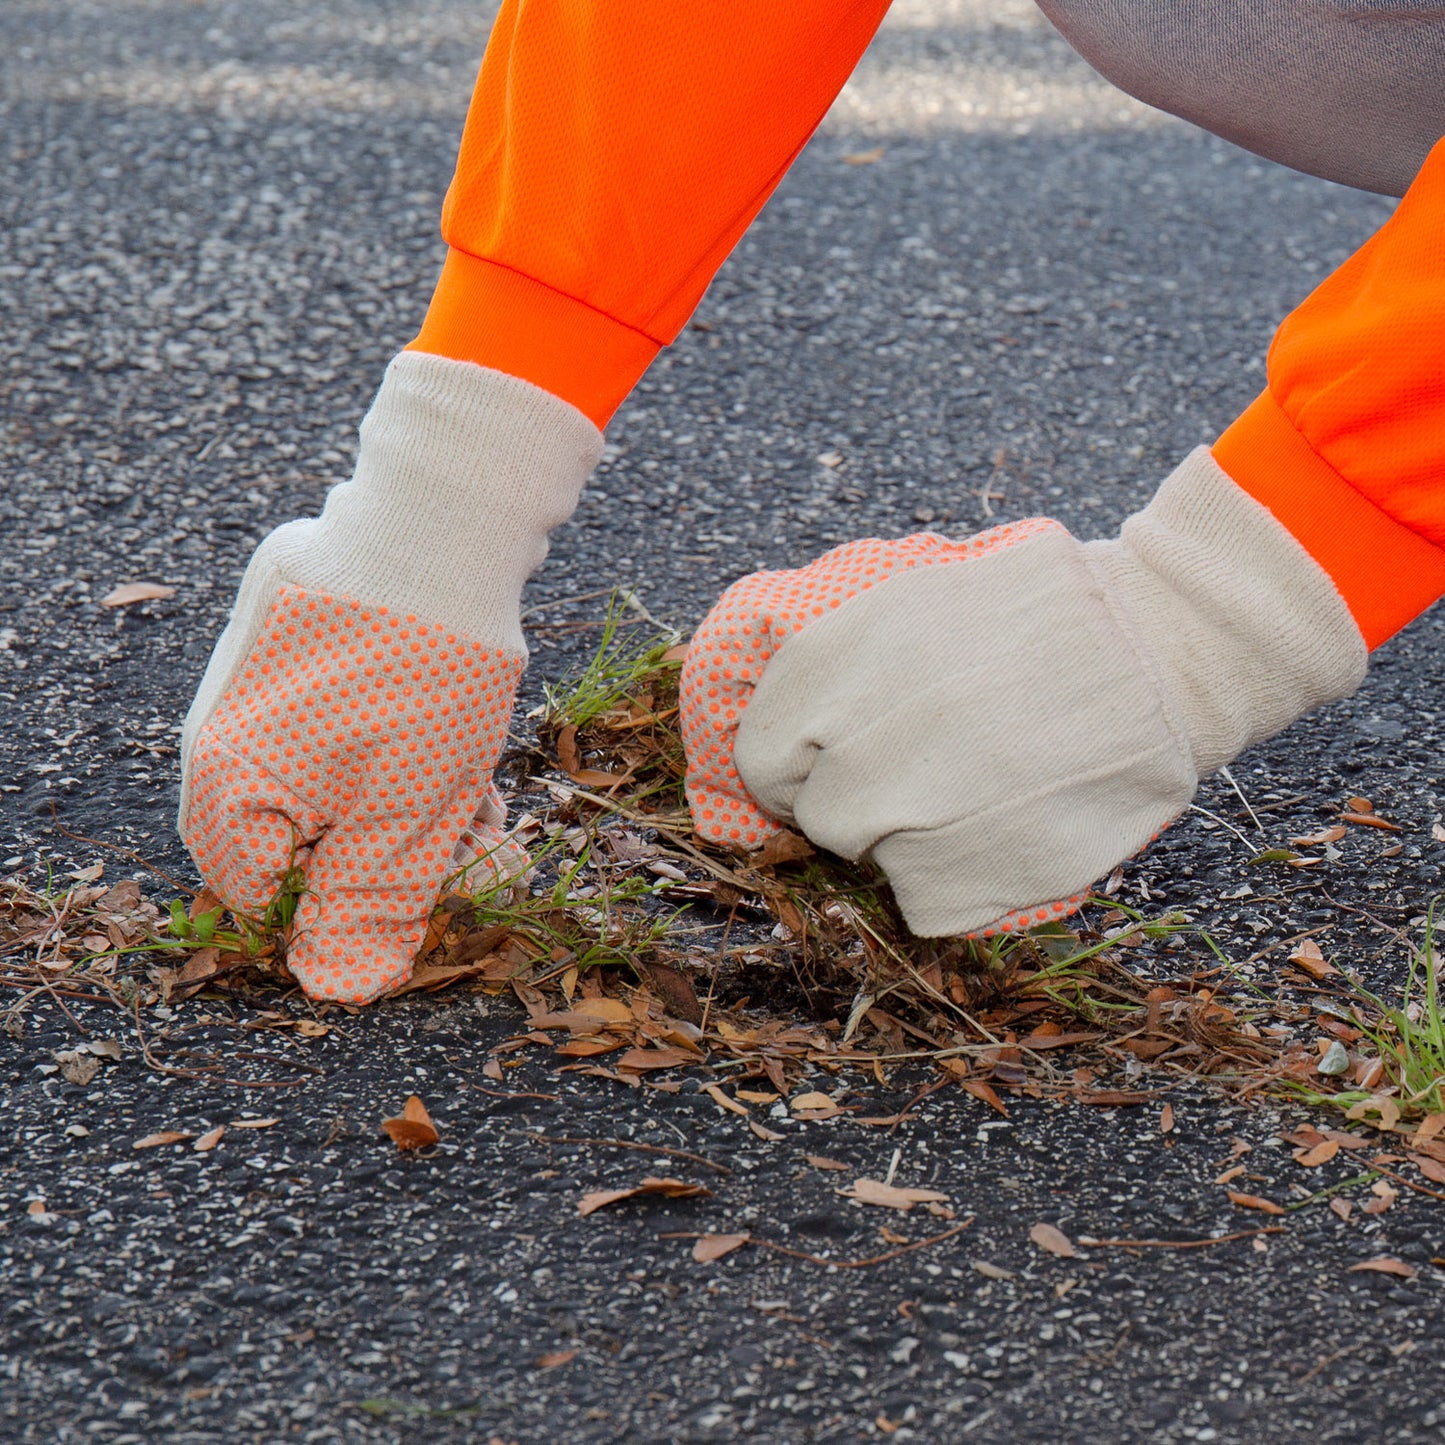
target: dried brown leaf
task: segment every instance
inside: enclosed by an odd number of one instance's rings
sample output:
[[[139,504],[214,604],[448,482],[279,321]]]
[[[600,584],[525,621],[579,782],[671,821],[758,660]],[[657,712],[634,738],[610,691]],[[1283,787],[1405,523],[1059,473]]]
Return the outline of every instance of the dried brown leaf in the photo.
[[[1388,1274],[1406,1279],[1415,1279],[1418,1275],[1418,1269],[1397,1258],[1385,1256],[1360,1262],[1348,1267],[1347,1272],[1375,1272]]]
[[[127,879],[119,882],[102,895],[97,901],[95,906],[99,909],[112,913],[123,913],[133,911],[139,904],[142,898],[140,883],[133,879]]]
[[[579,1215],[585,1217],[608,1205],[637,1197],[656,1196],[673,1198],[712,1197],[712,1191],[703,1185],[674,1178],[647,1177],[638,1185],[630,1188],[596,1191],[584,1195],[578,1206]]]
[[[648,986],[663,1000],[669,1015],[673,1018],[695,1026],[702,1021],[702,1006],[692,982],[686,973],[670,965],[642,960],[638,965]]]
[[[836,1191],[842,1196],[867,1205],[890,1208],[906,1212],[918,1204],[932,1202],[947,1202],[950,1196],[937,1190],[898,1187],[878,1180],[859,1178],[850,1187]]]
[[[1019,1047],[1032,1050],[1056,1049],[1070,1047],[1080,1044],[1094,1042],[1104,1037],[1101,1033],[1084,1031],[1070,1033],[1062,1031],[1056,1026],[1042,1028],[1019,1040]]]
[[[832,1097],[818,1091],[811,1091],[798,1095],[789,1101],[790,1112],[796,1117],[815,1120],[831,1118],[842,1112]]]
[[[1036,1246],[1057,1257],[1064,1258],[1075,1258],[1080,1257],[1071,1240],[1054,1225],[1044,1222],[1038,1222],[1029,1230],[1029,1238]]]
[[[815,856],[815,848],[803,835],[784,829],[768,838],[758,850],[749,857],[750,866],[758,869],[775,867],[784,863],[802,860]]]
[[[424,1104],[418,1096],[413,1095],[408,1098],[400,1116],[382,1120],[381,1128],[402,1152],[436,1145],[439,1140],[439,1133]]]
[[[1375,1197],[1362,1206],[1364,1213],[1374,1216],[1381,1215],[1389,1210],[1399,1198],[1399,1192],[1385,1179],[1378,1179],[1371,1185],[1371,1190]]]
[[[191,1148],[197,1152],[210,1152],[218,1145],[225,1132],[225,1126],[221,1125],[213,1128],[194,1140]]]
[[[698,1263],[707,1263],[715,1261],[723,1257],[749,1242],[751,1236],[747,1232],[735,1234],[714,1234],[704,1235],[695,1242],[692,1252],[692,1259]]]
[[[192,898],[187,910],[187,916],[193,923],[204,914],[213,912],[224,907],[224,901],[208,886],[203,885]]]
[[[705,1085],[704,1091],[722,1108],[727,1111],[745,1118],[750,1117],[748,1108],[728,1096],[720,1086],[712,1083]]]
[[[1304,1167],[1313,1168],[1328,1162],[1339,1152],[1341,1145],[1336,1139],[1325,1139],[1311,1148],[1296,1151],[1292,1156],[1295,1162]]]
[[[568,723],[557,733],[556,748],[557,759],[563,770],[573,776],[582,768],[582,759],[577,743],[577,726]]]
[[[972,1266],[974,1270],[989,1279],[1004,1281],[1014,1279],[1014,1272],[986,1261],[973,1261]]]
[[[697,1056],[689,1051],[673,1047],[647,1048],[630,1048],[615,1060],[618,1070],[644,1071],[676,1067],[697,1062]]]
[[[222,971],[220,967],[221,949],[212,946],[200,949],[189,957],[180,971],[177,981],[179,985],[198,984],[203,983]]]
[[[847,1172],[851,1167],[847,1164],[827,1157],[811,1154],[805,1154],[804,1158],[809,1165],[818,1170]]]
[[[1410,1147],[1416,1150],[1420,1149],[1445,1131],[1445,1112],[1437,1112],[1426,1116],[1417,1127],[1409,1141]]]
[[[1439,1160],[1420,1153],[1411,1153],[1409,1157],[1411,1161],[1424,1176],[1434,1182],[1445,1184],[1445,1163]]]
[[[1352,1120],[1365,1120],[1371,1113],[1379,1116],[1379,1128],[1386,1131],[1393,1130],[1400,1118],[1400,1105],[1396,1099],[1387,1094],[1376,1094],[1351,1106],[1346,1112],[1345,1117]]]
[[[1289,962],[1295,965],[1315,979],[1323,979],[1340,971],[1326,960],[1319,946],[1311,939],[1305,939],[1300,941],[1294,952],[1289,955]]]
[[[1269,1199],[1256,1195],[1227,1190],[1227,1196],[1236,1206],[1274,1215],[1282,1215],[1286,1212],[1281,1206]]]
[[[632,1012],[625,1003],[618,999],[607,997],[597,997],[578,1000],[571,1012],[596,1018],[607,1024],[627,1024],[633,1021]]]
[[[175,596],[176,588],[167,585],[145,582],[137,582],[118,586],[101,599],[99,605],[110,608],[122,607],[149,600],[162,600]]]
[[[958,1084],[964,1091],[986,1103],[1000,1115],[1005,1118],[1009,1118],[1007,1110],[995,1090],[988,1083],[975,1079],[961,1079]]]
[[[573,1038],[556,1049],[557,1054],[568,1057],[590,1057],[617,1050],[626,1046],[624,1041],[607,1034]]]
[[[592,791],[607,791],[625,784],[631,780],[632,772],[616,773],[588,768],[581,768],[568,774],[573,781]]]
[[[1345,812],[1340,815],[1343,822],[1385,830],[1398,832],[1402,830],[1400,826],[1375,815],[1355,812]]]
[[[537,1358],[536,1367],[540,1369],[550,1369],[568,1364],[576,1358],[580,1352],[576,1349],[570,1349],[545,1353]]]
[[[1371,1147],[1371,1141],[1365,1137],[1345,1131],[1328,1129],[1323,1131],[1323,1137],[1333,1139],[1340,1143],[1341,1147],[1348,1150],[1358,1150]]]
[[[192,1132],[184,1131],[160,1131],[143,1137],[133,1142],[132,1148],[138,1150],[147,1149],[184,1142],[195,1137]]]
[[[801,937],[806,930],[806,924],[802,914],[790,897],[780,893],[775,893],[769,896],[769,901],[779,920],[790,936],[794,938]]]
[[[415,964],[411,976],[385,994],[386,998],[397,998],[420,992],[435,992],[461,980],[472,978],[489,978],[496,972],[496,955],[490,955],[467,962],[438,962],[422,961]],[[505,971],[509,973],[514,965],[507,965]],[[439,937],[434,942],[441,942]]]
[[[60,1068],[62,1075],[68,1082],[81,1086],[89,1085],[93,1080],[100,1067],[100,1060],[87,1052],[83,1053],[77,1049],[56,1051],[53,1056]]]

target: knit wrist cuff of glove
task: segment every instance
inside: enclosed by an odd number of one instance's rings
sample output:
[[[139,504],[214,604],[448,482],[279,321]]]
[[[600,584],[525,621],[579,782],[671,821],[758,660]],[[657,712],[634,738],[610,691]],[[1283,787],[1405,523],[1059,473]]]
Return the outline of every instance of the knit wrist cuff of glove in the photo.
[[[1357,624],[1328,574],[1268,510],[1233,482],[1206,448],[1198,448],[1165,481],[1147,507],[1126,521],[1117,540],[1085,544],[1086,557],[1119,612],[1123,632],[1141,642],[1140,654],[1170,704],[1200,778],[1216,770],[1248,746],[1269,737],[1305,713],[1354,692],[1366,675],[1367,651]]]

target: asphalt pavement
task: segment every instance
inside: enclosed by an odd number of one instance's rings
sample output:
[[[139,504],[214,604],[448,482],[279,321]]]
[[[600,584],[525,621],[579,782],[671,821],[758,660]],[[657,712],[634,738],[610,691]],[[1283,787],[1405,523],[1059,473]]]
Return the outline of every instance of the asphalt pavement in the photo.
[[[844,1441],[1431,1441],[1441,1439],[1445,1205],[1416,1193],[1345,1221],[1319,1201],[1275,1220],[1235,1208],[1214,1180],[1241,1159],[1253,1193],[1299,1202],[1302,1176],[1280,1136],[1306,1114],[1175,1088],[1171,1134],[1152,1108],[1088,1110],[1020,1098],[1004,1120],[955,1090],[933,1094],[893,1130],[766,1116],[763,1139],[683,1076],[679,1091],[621,1087],[531,1058],[495,1082],[480,1065],[522,1018],[506,1003],[445,996],[380,1005],[302,1046],[190,1017],[197,1045],[227,1049],[244,1086],[157,1076],[124,1017],[36,1003],[0,1032],[0,1438],[18,1441]],[[108,878],[155,877],[82,833],[194,882],[173,830],[179,723],[253,545],[348,473],[356,426],[389,356],[414,333],[442,254],[435,222],[491,9],[457,0],[198,3],[193,0],[18,0],[0,10],[0,868],[36,879],[105,859]],[[863,534],[976,527],[1047,510],[1085,537],[1108,535],[1189,448],[1212,439],[1263,384],[1263,354],[1279,317],[1388,216],[1391,203],[1287,172],[1133,103],[1090,73],[1025,0],[900,0],[857,75],[683,333],[615,419],[604,466],[530,591],[542,625],[595,616],[598,588],[631,585],[653,613],[687,628],[732,578]],[[1127,873],[1122,898],[1187,910],[1260,988],[1275,984],[1281,939],[1326,924],[1329,954],[1384,988],[1400,982],[1403,946],[1440,884],[1442,621],[1429,614],[1378,654],[1365,689],[1245,756],[1233,772],[1260,821],[1216,778],[1193,813]],[[1319,826],[1347,793],[1363,793],[1404,832],[1351,834],[1336,860],[1284,883],[1246,862],[1254,849]],[[936,1245],[863,1264],[953,1224],[850,1204],[836,1181],[894,1170],[897,1183],[939,1189],[963,1230]],[[1056,1258],[1028,1239],[1037,1222],[1101,1240],[1201,1237],[1277,1224],[1282,1232],[1200,1249],[1090,1247]],[[709,1185],[711,1197],[640,1202],[578,1217],[579,1197],[662,1171]],[[400,1157],[376,1126],[414,1091],[429,1101],[443,1137],[428,1157]],[[52,1059],[84,1030],[122,1045],[87,1087],[66,1082]],[[586,646],[588,634],[538,630],[525,705]],[[745,1231],[796,1254],[751,1245],[704,1265],[674,1233]],[[132,1149],[143,1134],[223,1125],[217,1148]],[[111,612],[98,598],[129,580],[173,585],[174,598]],[[855,1081],[870,1111],[897,1109],[919,1082],[900,1076],[886,1089]],[[1349,1270],[1378,1255],[1409,1262],[1416,1279]],[[1340,1158],[1303,1190],[1344,1183]]]

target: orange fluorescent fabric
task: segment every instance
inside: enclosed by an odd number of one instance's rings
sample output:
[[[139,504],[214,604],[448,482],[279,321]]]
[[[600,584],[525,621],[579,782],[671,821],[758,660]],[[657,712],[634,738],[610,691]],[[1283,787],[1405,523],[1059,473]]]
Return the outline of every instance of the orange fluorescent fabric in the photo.
[[[420,334],[409,347],[455,360],[472,361],[527,381],[571,403],[601,429],[661,349],[650,337],[524,274],[452,248],[448,254]]]
[[[1213,454],[1232,478],[1278,517],[1331,575],[1372,649],[1445,594],[1445,144],[1441,141],[1387,224],[1283,322],[1269,351],[1268,389],[1219,440]]]
[[[495,24],[476,86],[441,224],[451,255],[415,348],[504,370],[562,396],[602,426],[654,357],[684,326],[713,276],[808,140],[867,46],[888,8],[888,0],[736,0],[726,5],[694,5],[665,0],[506,0]]]

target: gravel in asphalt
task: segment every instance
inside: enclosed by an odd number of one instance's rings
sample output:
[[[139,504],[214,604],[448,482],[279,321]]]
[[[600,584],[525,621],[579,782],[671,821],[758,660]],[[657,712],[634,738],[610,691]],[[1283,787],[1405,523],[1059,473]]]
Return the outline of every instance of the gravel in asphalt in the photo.
[[[521,1015],[446,997],[381,1006],[306,1044],[186,1019],[262,1088],[163,1078],[145,1067],[132,1022],[83,1004],[30,1006],[0,1041],[0,1437],[17,1441],[536,1440],[1432,1441],[1441,1438],[1442,1204],[1408,1191],[1384,1214],[1341,1220],[1319,1200],[1277,1219],[1285,1232],[1202,1249],[1090,1249],[1055,1259],[1027,1239],[1041,1220],[1077,1238],[1199,1237],[1277,1222],[1232,1206],[1214,1180],[1235,1158],[1254,1192],[1290,1204],[1351,1177],[1343,1157],[1306,1179],[1278,1138],[1303,1116],[1177,1089],[1169,1136],[1153,1106],[1094,1112],[1019,1099],[1006,1121],[952,1090],[931,1096],[897,1130],[758,1117],[782,1139],[763,1141],[682,1077],[679,1092],[622,1089],[533,1059],[488,1082],[479,1065]],[[441,255],[435,219],[491,9],[457,0],[320,0],[314,5],[20,0],[0,11],[0,363],[0,705],[0,867],[39,877],[104,856],[112,879],[133,863],[57,833],[53,820],[193,879],[173,832],[178,725],[253,544],[348,473],[356,425],[388,357],[413,334]],[[955,531],[1047,510],[1086,537],[1108,535],[1189,447],[1211,439],[1261,387],[1263,350],[1279,317],[1388,216],[1390,203],[1280,170],[1133,103],[1090,74],[1024,0],[900,0],[856,78],[680,338],[618,415],[598,477],[528,596],[545,625],[596,616],[598,587],[632,584],[653,612],[688,627],[732,577],[871,532]],[[1265,824],[1258,833],[1225,781],[1208,782],[1199,801],[1247,837],[1193,813],[1127,873],[1124,899],[1187,909],[1237,961],[1312,926],[1333,957],[1383,986],[1400,979],[1406,930],[1440,886],[1441,622],[1429,615],[1380,652],[1364,690],[1240,759],[1233,774]],[[831,1269],[751,1245],[705,1267],[668,1231],[745,1231],[801,1251],[864,1259],[948,1227],[945,1220],[851,1205],[837,1181],[886,1174],[898,1149],[897,1182],[940,1189],[969,1228],[946,1242],[861,1269]],[[1403,834],[1351,833],[1337,862],[1288,878],[1246,864],[1251,849],[1318,826],[1347,792],[1365,792]],[[672,1171],[714,1188],[708,1199],[634,1202],[578,1218],[581,1194]],[[443,1126],[436,1152],[400,1157],[378,1130],[415,1090]],[[124,1048],[85,1088],[53,1071],[80,1025]],[[587,648],[587,634],[539,631],[527,699]],[[536,1143],[535,1135],[624,1139],[702,1154],[730,1172],[607,1146]],[[133,579],[174,585],[175,598],[111,613],[97,598]],[[216,1149],[132,1147],[146,1133],[225,1125]],[[851,1080],[876,1114],[912,1096],[903,1078],[888,1092]],[[1418,1268],[1415,1280],[1348,1270],[1383,1254]],[[1249,974],[1270,989],[1279,959],[1264,952]],[[847,1162],[850,1174],[813,1169],[808,1152]],[[279,1117],[269,1130],[233,1127],[246,1114]]]

